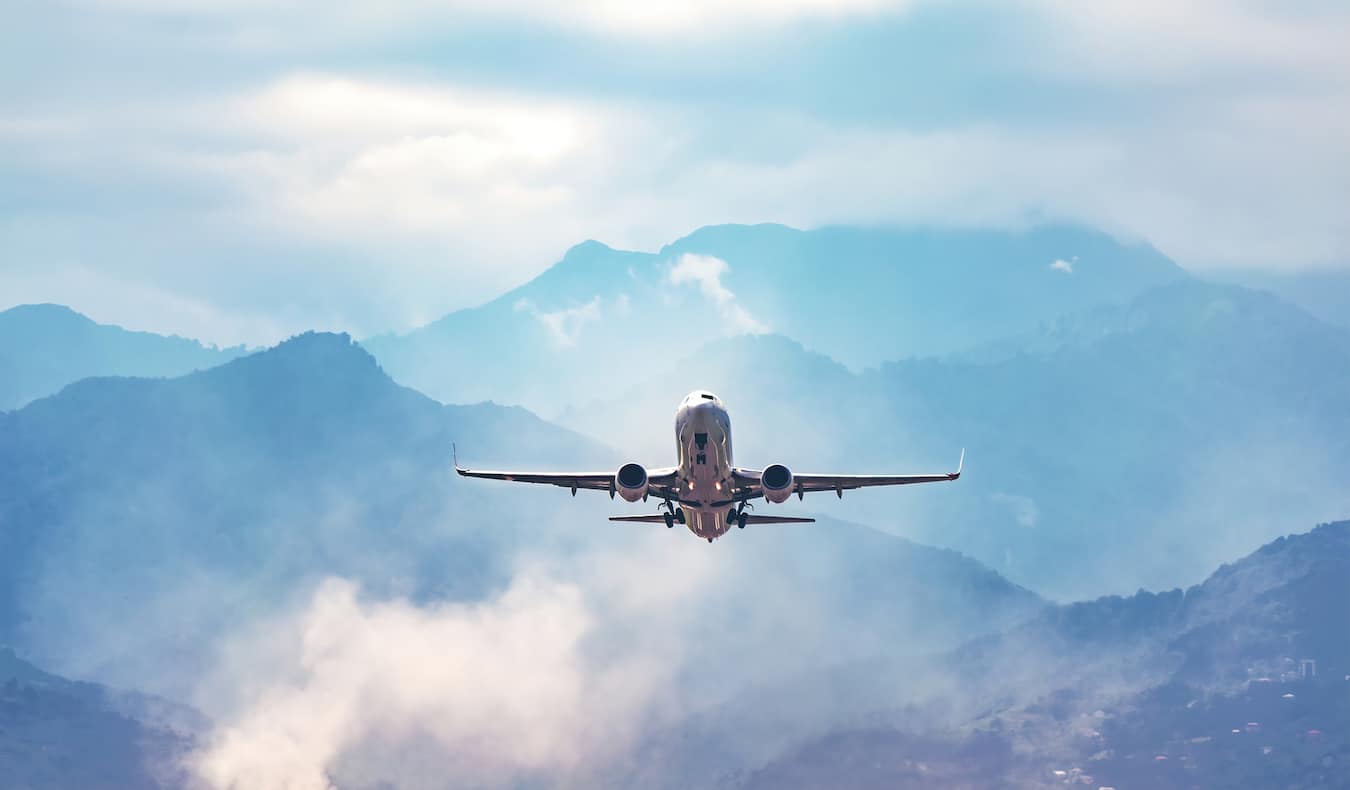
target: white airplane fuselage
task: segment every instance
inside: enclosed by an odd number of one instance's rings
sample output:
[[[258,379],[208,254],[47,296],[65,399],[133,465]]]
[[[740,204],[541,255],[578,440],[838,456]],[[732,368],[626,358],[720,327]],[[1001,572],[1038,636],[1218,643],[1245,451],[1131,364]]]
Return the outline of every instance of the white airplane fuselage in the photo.
[[[675,423],[677,448],[680,507],[684,516],[684,523],[692,533],[701,538],[712,539],[725,534],[734,522],[727,515],[735,508],[728,495],[734,489],[732,440],[729,414],[719,398],[706,391],[695,391],[686,396],[677,409]]]

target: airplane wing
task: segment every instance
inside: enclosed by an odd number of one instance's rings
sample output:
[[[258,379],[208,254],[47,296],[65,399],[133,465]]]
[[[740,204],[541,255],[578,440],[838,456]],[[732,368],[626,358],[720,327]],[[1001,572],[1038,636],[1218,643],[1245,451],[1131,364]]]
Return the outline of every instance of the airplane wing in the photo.
[[[833,491],[842,498],[842,491],[866,487],[904,485],[933,482],[953,481],[959,479],[963,469],[964,455],[963,449],[955,472],[931,474],[896,475],[841,475],[819,474],[793,474],[792,492],[800,498],[806,493],[821,491]],[[738,490],[746,500],[763,496],[759,470],[744,470],[738,469],[734,472]]]
[[[596,490],[609,492],[612,499],[615,493],[615,472],[532,472],[473,470],[459,466],[455,450],[455,469],[459,476],[539,484],[547,484],[571,489],[574,496],[577,490]],[[675,468],[648,470],[649,496],[677,498]]]
[[[788,523],[815,523],[815,518],[774,516],[746,514],[746,525]],[[665,523],[665,513],[655,515],[627,516],[618,516],[610,517],[609,521],[637,523]]]

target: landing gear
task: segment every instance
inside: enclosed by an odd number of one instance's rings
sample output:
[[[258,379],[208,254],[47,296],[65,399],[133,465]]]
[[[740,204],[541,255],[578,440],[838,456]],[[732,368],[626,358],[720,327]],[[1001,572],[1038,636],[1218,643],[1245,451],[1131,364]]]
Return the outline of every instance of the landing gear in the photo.
[[[738,508],[733,508],[728,511],[727,519],[728,525],[734,524],[741,529],[745,528],[747,521],[747,517],[745,510],[750,505],[742,499]]]
[[[713,541],[713,538],[708,536],[707,541],[710,545]]]
[[[667,528],[672,528],[676,522],[681,524],[685,524],[685,517],[682,509],[674,507],[668,498],[662,504],[661,508],[665,509],[663,514]]]

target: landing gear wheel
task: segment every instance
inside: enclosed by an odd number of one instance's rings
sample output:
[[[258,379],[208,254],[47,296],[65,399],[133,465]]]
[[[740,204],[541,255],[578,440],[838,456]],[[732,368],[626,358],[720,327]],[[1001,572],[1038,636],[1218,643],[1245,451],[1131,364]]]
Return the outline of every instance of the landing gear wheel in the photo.
[[[747,523],[747,514],[743,513],[739,513],[737,517],[736,522],[739,529],[744,529]]]
[[[682,508],[676,508],[674,516],[675,520],[676,521],[681,524],[686,524],[686,519],[685,514]]]
[[[708,536],[707,541],[710,545],[713,541],[713,538]]]
[[[668,512],[663,514],[665,522],[667,528],[672,528],[674,525],[674,516]]]

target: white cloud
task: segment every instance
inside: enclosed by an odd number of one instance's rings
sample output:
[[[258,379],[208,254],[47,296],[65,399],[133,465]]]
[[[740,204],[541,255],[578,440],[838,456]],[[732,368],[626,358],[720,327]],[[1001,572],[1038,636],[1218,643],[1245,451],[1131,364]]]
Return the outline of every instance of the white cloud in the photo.
[[[579,0],[567,4],[540,0],[424,0],[376,5],[347,0],[326,3],[315,0],[295,0],[281,4],[250,0],[82,0],[87,7],[145,14],[229,18],[249,32],[233,36],[237,45],[279,46],[284,39],[280,31],[302,36],[324,35],[330,38],[408,29],[420,26],[465,24],[477,21],[506,20],[516,24],[536,24],[553,28],[578,30],[605,35],[653,37],[701,35],[730,30],[762,31],[762,27],[816,19],[835,19],[898,11],[912,5],[914,0],[687,0],[683,2],[632,3],[621,0]]]
[[[1062,259],[1057,259],[1050,263],[1048,268],[1068,274],[1073,274],[1074,271],[1072,262]]]
[[[1007,505],[1018,525],[1027,528],[1032,528],[1038,523],[1040,514],[1038,506],[1032,498],[1020,495],[997,492],[991,495],[992,501]]]
[[[672,285],[696,284],[706,299],[716,306],[720,315],[733,333],[765,333],[768,328],[750,315],[737,301],[734,295],[720,280],[729,267],[725,260],[711,256],[686,253],[679,258],[668,271],[667,278]]]
[[[1043,13],[1052,36],[1045,66],[1063,78],[1082,80],[1108,78],[1136,82],[1175,83],[1192,79],[1213,80],[1215,70],[1256,69],[1264,73],[1280,72],[1327,78],[1345,74],[1350,65],[1350,49],[1343,45],[1350,33],[1350,15],[1343,4],[1329,3],[1319,10],[1304,4],[1252,3],[1210,0],[1177,3],[1166,0],[1103,0],[1087,4],[1072,0],[1029,0],[1027,8]]]
[[[157,70],[186,69],[178,93],[109,75],[128,94],[106,91],[68,98],[57,88],[0,107],[0,168],[19,173],[0,223],[0,292],[10,299],[72,301],[70,284],[94,268],[124,287],[82,290],[80,307],[107,320],[224,343],[263,343],[312,326],[342,327],[361,335],[401,330],[491,298],[542,270],[578,239],[597,238],[619,247],[653,249],[702,224],[771,221],[807,227],[840,222],[1019,227],[1066,219],[1153,243],[1187,267],[1333,267],[1350,260],[1350,233],[1341,208],[1350,201],[1350,60],[1350,15],[1336,4],[1298,9],[1254,4],[1031,0],[1013,14],[1019,33],[1012,78],[1071,83],[1065,112],[970,111],[910,127],[899,121],[867,120],[774,96],[743,106],[708,88],[704,31],[726,23],[759,33],[766,22],[885,12],[908,4],[744,1],[649,8],[602,0],[577,7],[537,2],[378,6],[341,2],[316,14],[313,2],[97,0],[94,4],[138,34]],[[459,18],[496,20],[498,13],[547,25],[581,26],[587,46],[632,46],[591,40],[589,32],[632,28],[697,34],[693,46],[671,41],[653,54],[660,98],[633,98],[634,87],[605,81],[603,94],[574,74],[551,79],[495,65],[415,72],[388,54],[400,36],[425,36]],[[168,55],[159,12],[194,20],[171,46],[189,48],[205,28],[231,36],[274,35],[277,54],[236,53],[216,70],[258,81],[228,88]],[[327,63],[305,47],[330,24],[363,41],[370,57],[348,71],[299,70],[296,64]],[[1119,110],[1075,104],[1073,90],[1122,99]],[[672,71],[692,63],[698,76],[687,92]],[[841,82],[853,79],[850,64],[829,62]]]
[[[601,297],[597,296],[585,304],[553,311],[542,311],[531,301],[527,299],[518,300],[514,305],[515,312],[528,312],[545,328],[554,344],[562,349],[575,346],[584,327],[599,320],[601,316]],[[627,303],[625,298],[620,306],[625,309]]]
[[[203,688],[217,726],[187,765],[209,787],[219,790],[251,789],[328,790],[344,780],[343,786],[425,787],[507,785],[526,778],[584,777],[627,749],[662,715],[650,710],[666,691],[681,666],[680,631],[690,614],[685,606],[726,564],[707,552],[661,551],[645,544],[639,552],[598,549],[571,564],[525,562],[508,588],[493,599],[475,603],[417,606],[404,599],[368,601],[354,585],[339,579],[324,580],[307,603],[236,640]],[[436,758],[426,762],[410,759],[420,746]]]

